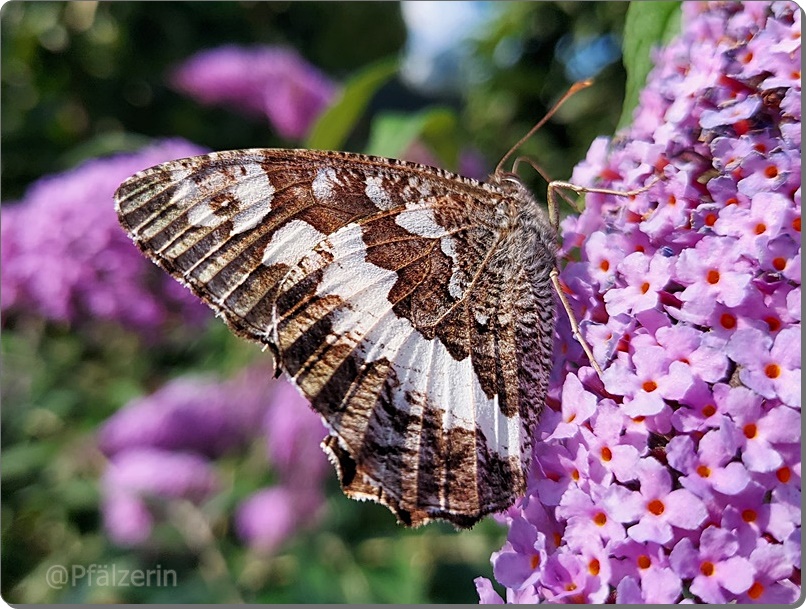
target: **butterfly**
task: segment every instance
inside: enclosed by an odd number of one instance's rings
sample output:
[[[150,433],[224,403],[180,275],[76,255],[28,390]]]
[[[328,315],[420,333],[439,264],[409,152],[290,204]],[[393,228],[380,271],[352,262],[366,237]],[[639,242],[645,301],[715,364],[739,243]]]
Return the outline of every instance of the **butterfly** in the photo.
[[[444,519],[461,528],[470,527],[487,514],[509,508],[525,491],[532,451],[532,433],[544,403],[552,360],[556,294],[569,314],[572,329],[597,372],[601,372],[580,332],[558,279],[556,193],[560,190],[631,194],[550,182],[548,214],[516,174],[502,169],[505,160],[575,92],[591,84],[587,81],[575,84],[546,116],[509,151],[484,183],[417,163],[351,153],[300,149],[254,149],[219,152],[168,162],[134,174],[119,187],[114,198],[120,222],[142,252],[211,306],[236,334],[266,346],[274,355],[277,375],[283,370],[321,416],[330,434],[322,443],[348,497],[385,504],[402,524],[416,526]]]

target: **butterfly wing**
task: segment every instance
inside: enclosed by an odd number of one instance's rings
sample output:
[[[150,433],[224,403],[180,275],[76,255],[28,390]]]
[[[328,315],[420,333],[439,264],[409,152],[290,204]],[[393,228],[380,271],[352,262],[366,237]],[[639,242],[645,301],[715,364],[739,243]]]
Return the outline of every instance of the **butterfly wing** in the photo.
[[[512,256],[519,234],[508,222],[511,202],[495,187],[415,164],[350,154],[296,150],[250,150],[219,153],[167,163],[137,174],[122,184],[116,195],[119,218],[140,248],[217,310],[236,333],[271,346],[281,365],[325,420],[331,434],[324,444],[349,497],[376,500],[390,507],[402,523],[418,525],[438,517],[468,527],[485,514],[506,508],[522,493],[530,455],[531,430],[543,397],[552,330],[541,319],[554,317],[550,296],[542,310],[534,304],[535,279]]]

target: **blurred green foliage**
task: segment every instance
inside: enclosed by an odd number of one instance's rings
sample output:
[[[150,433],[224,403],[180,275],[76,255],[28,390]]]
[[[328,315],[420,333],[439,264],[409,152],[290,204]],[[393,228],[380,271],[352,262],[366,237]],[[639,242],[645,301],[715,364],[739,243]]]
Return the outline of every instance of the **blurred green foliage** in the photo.
[[[24,186],[43,174],[72,166],[80,159],[74,149],[79,146],[86,157],[141,145],[143,141],[127,137],[133,133],[155,138],[178,135],[216,149],[279,145],[283,143],[269,133],[264,123],[244,121],[239,115],[220,109],[203,108],[165,86],[166,71],[199,50],[226,44],[284,44],[298,49],[307,59],[340,80],[370,61],[396,54],[405,41],[405,30],[396,5],[379,2],[360,3],[352,2],[165,2],[153,5],[142,2],[11,2],[4,6],[2,18],[2,119],[4,200],[19,195]],[[356,32],[361,32],[361,45],[355,45]]]
[[[298,49],[305,58],[343,82],[369,64],[397,56],[405,44],[405,28],[396,2],[164,2],[154,6],[139,2],[9,2],[2,13],[2,83],[3,199],[19,198],[27,185],[42,175],[74,166],[83,158],[143,145],[143,137],[180,136],[213,149],[289,145],[272,134],[265,123],[250,121],[225,109],[203,107],[171,90],[164,81],[169,68],[199,50],[225,44],[284,44]],[[539,119],[570,83],[554,53],[560,39],[580,40],[609,32],[619,36],[628,3],[514,2],[478,38],[474,55],[478,77],[464,94],[435,99],[408,89],[398,81],[391,82],[378,94],[346,148],[362,150],[372,116],[384,110],[409,111],[432,105],[446,105],[456,110],[462,120],[463,144],[472,144],[488,158],[490,166]],[[572,99],[546,128],[528,142],[523,152],[537,158],[553,176],[565,177],[596,135],[612,133],[621,108],[625,76],[618,60],[598,75],[595,86]],[[502,50],[514,47],[523,51],[513,63]]]
[[[404,48],[406,32],[397,2],[9,2],[2,11],[2,200],[18,199],[29,184],[43,175],[71,168],[85,158],[138,147],[152,137],[179,136],[213,149],[300,145],[279,139],[264,121],[248,120],[225,109],[202,107],[168,88],[165,71],[194,52],[228,43],[289,45],[340,82],[352,82],[360,91],[323,116],[310,138],[315,143],[391,155],[401,153],[414,138],[424,141],[447,168],[455,169],[459,150],[471,147],[481,152],[489,169],[547,110],[571,82],[557,56],[558,45],[610,33],[619,38],[627,5],[619,2],[509,2],[473,41],[474,76],[463,91],[437,97],[411,90],[389,70]],[[128,400],[154,389],[167,379],[195,369],[228,374],[259,355],[216,322],[200,336],[178,327],[155,352],[114,325],[89,324],[79,330],[29,318],[2,333],[2,595],[8,602],[220,602],[239,598],[257,602],[475,602],[474,576],[492,576],[488,556],[502,545],[506,531],[489,518],[471,531],[458,533],[445,524],[412,531],[396,526],[386,508],[345,500],[332,479],[327,518],[317,530],[299,535],[276,556],[263,559],[242,548],[230,529],[231,512],[238,499],[267,483],[260,446],[217,463],[232,488],[206,512],[216,543],[203,549],[189,547],[169,524],[159,529],[147,547],[132,551],[110,544],[100,527],[98,480],[104,462],[92,439],[97,425]],[[595,136],[612,134],[621,111],[625,74],[618,60],[600,72],[595,85],[576,96],[520,151],[533,157],[552,177],[567,177]],[[51,589],[44,576],[50,565],[94,564],[146,569],[157,565],[178,571],[177,588],[94,587]]]

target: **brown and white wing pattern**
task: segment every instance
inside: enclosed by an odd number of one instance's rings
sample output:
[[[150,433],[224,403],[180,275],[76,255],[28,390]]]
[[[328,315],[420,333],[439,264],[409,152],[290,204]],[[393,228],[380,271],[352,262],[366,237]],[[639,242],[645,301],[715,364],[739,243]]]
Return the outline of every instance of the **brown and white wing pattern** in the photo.
[[[376,500],[388,506],[403,524],[418,525],[440,518],[468,527],[488,513],[507,508],[523,491],[531,453],[531,432],[544,398],[555,313],[549,279],[555,236],[533,215],[542,213],[520,183],[510,178],[481,183],[421,165],[352,154],[301,150],[256,149],[218,153],[166,163],[132,176],[115,193],[120,221],[142,251],[216,309],[237,334],[269,345],[283,368],[324,419],[331,433],[323,444],[339,474],[345,494],[354,498]]]

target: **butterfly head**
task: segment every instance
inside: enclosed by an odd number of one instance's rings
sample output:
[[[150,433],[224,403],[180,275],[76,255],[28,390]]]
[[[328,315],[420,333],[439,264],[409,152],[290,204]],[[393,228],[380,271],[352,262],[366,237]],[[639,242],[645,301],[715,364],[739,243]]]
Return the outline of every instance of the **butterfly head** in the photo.
[[[519,208],[529,204],[537,205],[536,201],[530,190],[519,176],[515,172],[497,171],[488,178],[488,183],[495,186],[509,198],[514,200]]]
[[[513,172],[497,171],[490,176],[488,183],[496,187],[504,196],[508,228],[522,231],[534,240],[528,249],[533,250],[539,242],[541,249],[550,252],[555,252],[557,248],[558,237],[548,218],[546,211],[520,177]]]

